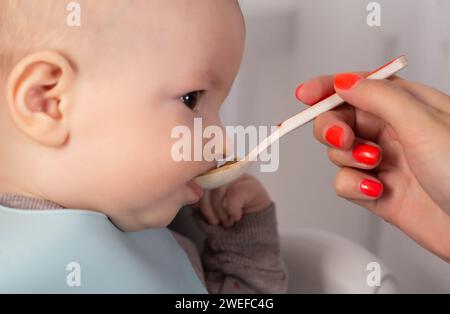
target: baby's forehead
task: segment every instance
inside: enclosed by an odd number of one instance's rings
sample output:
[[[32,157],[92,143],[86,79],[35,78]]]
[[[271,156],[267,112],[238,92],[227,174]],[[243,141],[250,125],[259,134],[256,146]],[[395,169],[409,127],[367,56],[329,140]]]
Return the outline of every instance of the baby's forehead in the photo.
[[[56,32],[66,33],[71,27],[68,23],[71,13],[76,13],[80,15],[81,26],[76,32],[86,31],[99,32],[134,21],[148,22],[160,30],[164,30],[169,25],[186,28],[200,20],[205,23],[210,22],[219,16],[227,14],[223,7],[239,6],[235,0],[168,0],[80,0],[72,2],[57,0],[0,0],[0,37],[2,44],[9,38],[12,44],[21,42],[15,39],[25,38],[29,41],[35,38],[46,38],[45,35],[51,33],[58,39]],[[149,31],[148,27],[138,31]],[[71,10],[78,10],[78,12],[71,12]],[[127,21],[122,20],[126,17]]]
[[[178,49],[175,54],[181,54],[183,49],[196,46],[209,45],[208,49],[221,49],[220,45],[215,45],[216,38],[231,33],[228,29],[229,25],[242,23],[235,18],[241,18],[238,2],[231,0],[80,0],[73,2],[79,4],[81,18],[81,27],[74,28],[67,25],[68,16],[71,12],[67,1],[57,0],[0,0],[0,40],[2,47],[0,54],[0,71],[3,76],[19,59],[36,50],[49,49],[67,51],[76,57],[85,58],[86,50],[79,51],[81,46],[88,46],[91,54],[95,49],[99,51],[122,45],[120,49],[139,50],[151,47],[149,44],[146,48],[138,45],[143,42],[152,42],[154,47],[162,51],[172,48]],[[176,45],[182,41],[183,45]]]
[[[12,32],[16,39],[20,39],[19,35],[25,36],[30,35],[43,35],[42,32],[57,31],[63,32],[72,27],[80,26],[78,32],[91,26],[98,26],[107,19],[114,15],[116,18],[119,13],[129,7],[133,0],[79,0],[75,1],[49,0],[0,0],[0,25],[2,31],[0,35],[4,35],[8,34],[7,30]],[[85,22],[78,25],[71,25],[69,20],[74,13],[79,15],[81,19]]]

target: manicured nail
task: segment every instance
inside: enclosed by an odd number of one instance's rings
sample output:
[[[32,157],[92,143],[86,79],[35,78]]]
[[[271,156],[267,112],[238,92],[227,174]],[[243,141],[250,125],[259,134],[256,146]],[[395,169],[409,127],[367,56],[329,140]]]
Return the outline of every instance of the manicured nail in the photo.
[[[383,185],[380,183],[376,181],[368,179],[363,179],[359,185],[359,188],[362,194],[372,197],[379,197],[382,193],[383,189]]]
[[[356,144],[353,149],[352,154],[355,160],[361,163],[372,166],[376,164],[377,164],[378,161],[380,157],[380,150],[378,147],[371,145],[360,143],[361,144]]]
[[[326,131],[325,136],[327,142],[334,146],[338,148],[342,148],[343,146],[343,128],[339,126],[332,126]]]
[[[334,79],[334,84],[337,89],[347,90],[352,88],[362,77],[356,74],[350,73],[340,73],[342,74],[337,74]]]
[[[300,84],[297,88],[295,92],[295,95],[298,100],[301,101],[300,96],[300,91],[304,84]]]

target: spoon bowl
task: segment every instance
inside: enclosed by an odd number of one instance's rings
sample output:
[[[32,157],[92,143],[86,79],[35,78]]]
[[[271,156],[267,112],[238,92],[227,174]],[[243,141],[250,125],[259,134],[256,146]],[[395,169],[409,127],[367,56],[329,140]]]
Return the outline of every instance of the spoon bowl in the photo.
[[[241,176],[247,171],[251,164],[249,160],[244,160],[236,161],[228,163],[220,167],[211,170],[200,176],[194,177],[194,182],[204,189],[215,189],[219,187],[230,183]]]

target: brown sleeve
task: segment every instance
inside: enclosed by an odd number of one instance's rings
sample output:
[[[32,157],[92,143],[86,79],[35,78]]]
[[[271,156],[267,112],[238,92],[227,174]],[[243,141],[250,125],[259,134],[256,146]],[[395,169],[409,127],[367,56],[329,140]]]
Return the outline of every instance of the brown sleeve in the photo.
[[[214,226],[207,223],[198,211],[194,213],[195,219],[207,236],[202,259],[206,285],[210,293],[287,293],[287,272],[281,256],[279,238],[274,204],[272,203],[268,208],[260,212],[246,215],[230,229],[226,229],[221,226]]]

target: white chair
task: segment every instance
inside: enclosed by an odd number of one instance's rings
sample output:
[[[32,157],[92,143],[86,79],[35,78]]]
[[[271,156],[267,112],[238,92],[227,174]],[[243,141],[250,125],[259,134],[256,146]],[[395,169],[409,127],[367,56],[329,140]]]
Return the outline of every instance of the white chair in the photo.
[[[280,231],[283,256],[289,272],[289,293],[366,293],[370,294],[383,293],[396,293],[398,289],[394,278],[386,265],[377,257],[364,248],[353,242],[338,235],[323,231],[311,229],[293,229]],[[367,283],[367,278],[373,269],[368,270],[366,266],[373,262],[378,263],[380,272],[380,285],[378,286]]]

